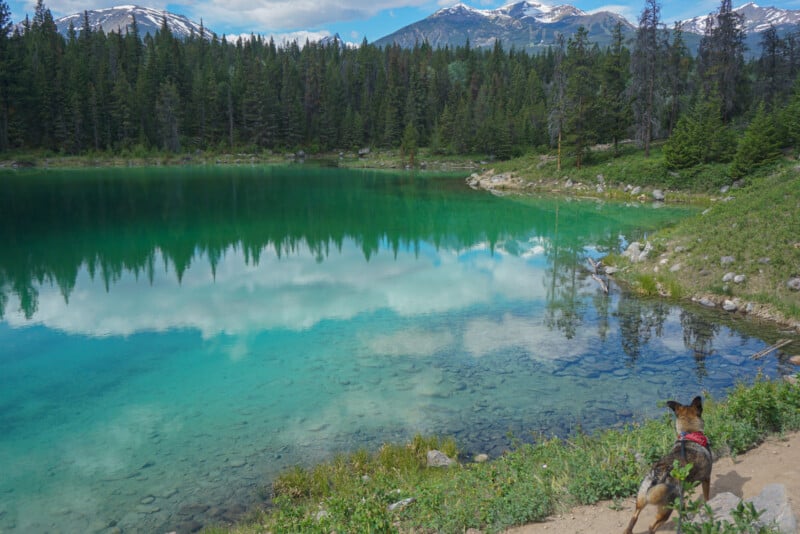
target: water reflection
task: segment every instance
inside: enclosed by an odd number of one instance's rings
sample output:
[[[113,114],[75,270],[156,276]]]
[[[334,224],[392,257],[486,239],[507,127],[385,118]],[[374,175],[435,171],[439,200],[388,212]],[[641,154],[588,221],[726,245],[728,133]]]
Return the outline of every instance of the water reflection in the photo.
[[[0,175],[0,460],[0,531],[92,531],[98,518],[128,531],[169,531],[224,520],[223,511],[252,504],[256,486],[285,467],[329,457],[336,452],[405,439],[417,432],[454,435],[465,450],[499,455],[512,436],[527,437],[532,431],[563,436],[578,427],[589,430],[655,414],[660,399],[704,389],[718,394],[740,377],[781,373],[780,358],[754,362],[748,356],[766,345],[739,325],[722,324],[700,310],[684,309],[614,291],[606,296],[592,279],[586,263],[684,215],[678,210],[549,199],[506,199],[466,189],[461,179],[305,169],[177,169]]]

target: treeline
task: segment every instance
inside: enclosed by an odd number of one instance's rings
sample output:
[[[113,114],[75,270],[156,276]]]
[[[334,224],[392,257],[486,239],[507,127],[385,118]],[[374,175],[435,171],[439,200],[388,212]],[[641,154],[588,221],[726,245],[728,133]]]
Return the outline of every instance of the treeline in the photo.
[[[435,49],[423,42],[411,49],[363,44],[352,49],[337,42],[276,45],[257,36],[232,42],[200,33],[181,41],[172,35],[165,22],[155,35],[140,36],[134,20],[126,32],[90,31],[87,20],[64,37],[57,32],[50,10],[39,0],[32,18],[25,21],[21,30],[12,26],[8,6],[0,0],[0,151],[41,149],[70,155],[106,150],[124,155],[157,150],[188,152],[199,150],[342,150],[367,146],[400,147],[410,158],[418,146],[427,146],[435,153],[481,153],[506,158],[534,148],[568,153],[579,167],[590,154],[588,146],[635,137],[649,154],[651,140],[669,138],[665,154],[669,165],[676,168],[761,155],[737,155],[737,140],[747,125],[769,130],[749,133],[773,155],[782,146],[796,145],[800,136],[800,95],[795,82],[800,71],[800,30],[781,37],[773,28],[763,33],[761,54],[746,62],[742,21],[725,0],[710,20],[695,58],[686,47],[680,26],[668,29],[661,22],[658,1],[646,0],[635,39],[627,42],[617,26],[611,46],[600,50],[582,29],[538,56],[504,48],[499,41],[491,50],[462,47]]]

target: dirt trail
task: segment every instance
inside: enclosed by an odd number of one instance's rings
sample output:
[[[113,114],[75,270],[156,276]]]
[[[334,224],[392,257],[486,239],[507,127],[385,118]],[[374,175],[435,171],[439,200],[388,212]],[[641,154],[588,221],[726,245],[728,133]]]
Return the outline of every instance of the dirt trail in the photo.
[[[730,492],[742,498],[748,498],[759,494],[768,483],[780,483],[786,486],[795,517],[800,519],[800,431],[788,435],[784,438],[772,438],[757,448],[739,456],[734,461],[731,457],[722,458],[714,463],[711,480],[711,497],[721,492]],[[622,533],[632,514],[634,507],[634,497],[624,500],[622,510],[611,510],[612,503],[608,501],[588,506],[581,506],[541,523],[533,523],[509,530],[506,534],[540,534],[544,533],[591,534]],[[646,533],[648,525],[653,521],[655,508],[649,505],[640,515],[634,534]],[[671,517],[668,523],[657,532],[676,532]]]

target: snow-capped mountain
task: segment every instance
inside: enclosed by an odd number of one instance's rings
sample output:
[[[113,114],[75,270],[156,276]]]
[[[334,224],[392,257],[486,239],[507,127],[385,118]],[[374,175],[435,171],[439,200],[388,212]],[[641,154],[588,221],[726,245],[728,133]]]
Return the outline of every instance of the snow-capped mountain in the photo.
[[[632,34],[634,27],[622,16],[609,12],[587,13],[570,5],[552,5],[530,1],[521,1],[490,10],[476,9],[461,3],[440,10],[426,18],[378,40],[375,44],[382,45],[395,43],[408,48],[426,40],[434,47],[463,45],[469,39],[471,46],[482,47],[492,46],[499,39],[505,46],[531,50],[541,46],[547,46],[553,43],[559,34],[569,37],[582,25],[588,30],[590,39],[601,44],[608,44],[613,29],[617,23],[621,23],[624,35]]]
[[[800,23],[800,10],[789,10],[772,7],[763,7],[751,2],[733,9],[734,12],[744,15],[744,29],[746,34],[759,33],[764,31],[772,25],[777,29],[784,29],[788,26],[794,26]],[[706,26],[706,20],[714,14],[695,17],[683,22],[683,30],[692,33],[703,34]]]
[[[130,26],[131,22],[135,18],[139,34],[142,38],[147,34],[153,34],[160,29],[165,18],[168,26],[174,36],[181,39],[189,37],[192,33],[199,37],[201,29],[201,24],[191,21],[185,16],[134,5],[124,5],[110,8],[87,11],[89,24],[92,30],[102,29],[106,33],[121,31],[123,35]],[[67,35],[71,23],[77,32],[81,31],[84,25],[84,13],[82,12],[59,18],[55,20],[58,31],[63,35]],[[207,27],[202,30],[206,38],[210,38],[214,34]]]

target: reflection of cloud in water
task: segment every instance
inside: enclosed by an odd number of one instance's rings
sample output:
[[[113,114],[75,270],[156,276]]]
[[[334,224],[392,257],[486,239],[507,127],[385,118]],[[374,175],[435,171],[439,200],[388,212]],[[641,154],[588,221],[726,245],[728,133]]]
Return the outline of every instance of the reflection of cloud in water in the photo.
[[[403,356],[428,357],[451,346],[454,342],[454,337],[452,333],[444,330],[432,331],[426,331],[417,327],[416,329],[399,331],[391,334],[377,335],[364,340],[365,347],[371,354],[381,356]]]
[[[461,254],[457,251],[423,245],[423,253],[417,257],[412,251],[402,251],[395,256],[387,249],[365,261],[361,248],[351,241],[346,241],[339,252],[332,252],[321,264],[314,253],[300,249],[292,255],[279,257],[274,248],[268,247],[262,251],[258,265],[248,265],[242,250],[228,249],[213,272],[208,262],[195,258],[179,284],[170,266],[151,283],[144,277],[126,273],[107,291],[100,277],[91,278],[86,268],[81,269],[67,305],[58,287],[46,283],[39,287],[39,306],[31,321],[25,318],[15,297],[9,298],[5,320],[12,326],[39,324],[67,332],[96,336],[132,334],[143,331],[165,331],[172,328],[196,328],[207,338],[221,333],[240,334],[274,328],[297,330],[308,329],[323,320],[344,320],[380,309],[389,309],[402,316],[451,311],[486,302],[498,295],[508,298],[538,298],[543,296],[542,270],[523,258],[474,248]],[[231,357],[240,357],[243,353],[237,349]]]
[[[498,321],[483,319],[478,319],[468,322],[464,336],[464,349],[476,357],[482,357],[494,352],[500,352],[515,348],[525,350],[533,360],[546,361],[561,359],[574,359],[582,355],[590,353],[590,348],[597,336],[590,328],[578,328],[575,335],[568,343],[564,343],[564,333],[557,329],[551,329],[535,320],[517,317],[506,314]]]

